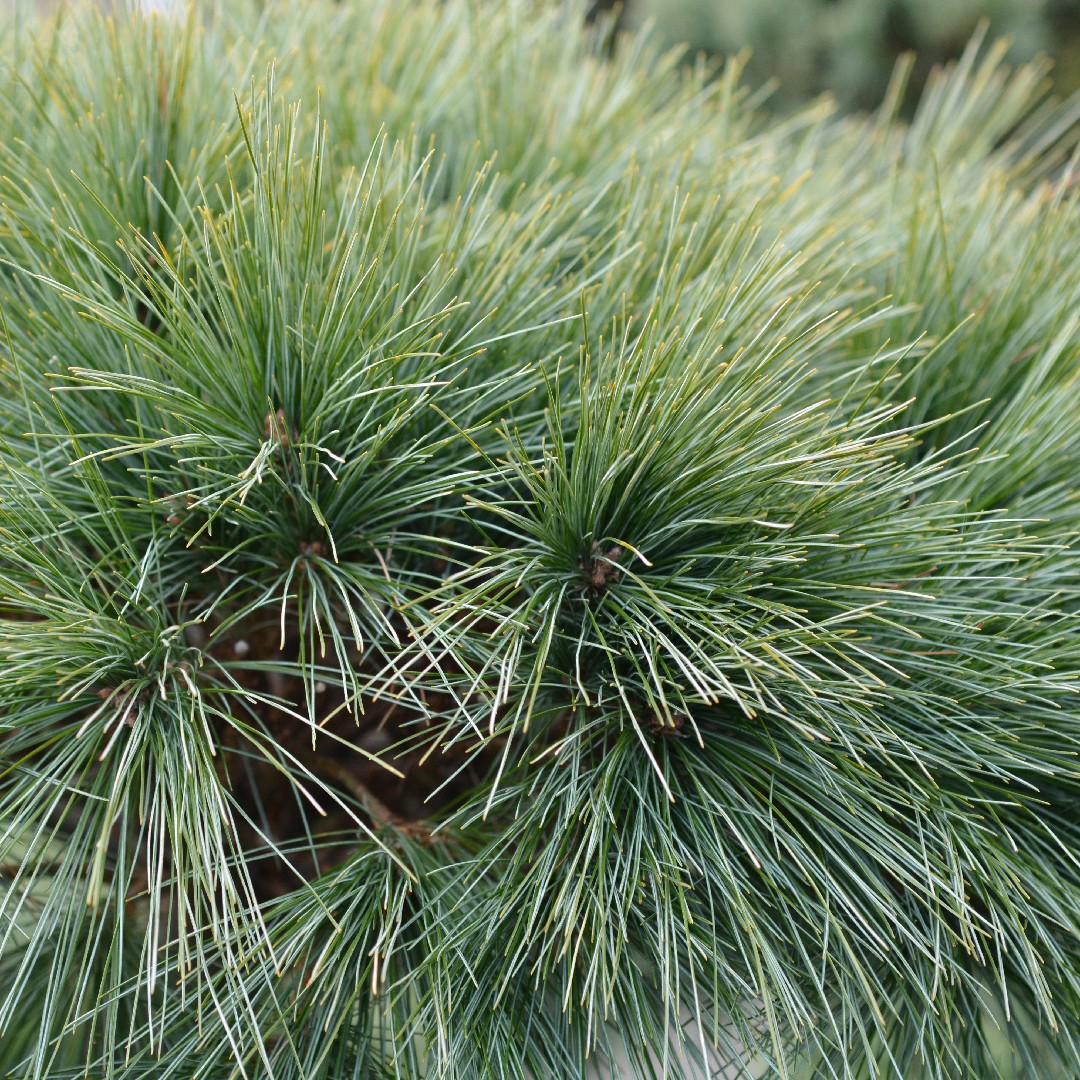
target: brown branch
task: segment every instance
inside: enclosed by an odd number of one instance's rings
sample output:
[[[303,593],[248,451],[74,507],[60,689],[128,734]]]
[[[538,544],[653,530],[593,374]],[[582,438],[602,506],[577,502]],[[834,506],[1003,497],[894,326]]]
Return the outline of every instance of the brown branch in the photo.
[[[396,833],[423,844],[431,844],[435,839],[430,829],[422,821],[410,821],[397,814],[378,798],[347,764],[334,759],[314,754],[304,754],[300,760],[314,772],[321,772],[339,785],[355,798],[369,815],[377,828],[388,828]]]

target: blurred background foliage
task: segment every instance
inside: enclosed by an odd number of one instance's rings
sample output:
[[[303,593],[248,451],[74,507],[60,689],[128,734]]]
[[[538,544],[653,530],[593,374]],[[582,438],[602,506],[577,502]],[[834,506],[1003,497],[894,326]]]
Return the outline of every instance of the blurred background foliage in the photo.
[[[1011,40],[1009,58],[1017,63],[1044,53],[1054,61],[1053,77],[1058,91],[1065,94],[1080,88],[1080,0],[624,0],[623,20],[634,26],[652,20],[660,36],[672,44],[688,44],[691,53],[728,54],[750,49],[746,78],[751,85],[773,83],[772,105],[787,109],[821,93],[830,92],[847,108],[873,108],[881,102],[896,64],[907,53],[915,54],[908,95],[911,101],[933,67],[959,56],[968,40],[983,27],[991,38],[1005,36]],[[603,0],[596,7],[617,7],[613,0]]]
[[[911,55],[906,102],[913,104],[932,69],[958,57],[975,33],[1010,39],[1008,61],[1022,63],[1041,55],[1053,61],[1051,75],[1057,92],[1063,95],[1080,90],[1080,0],[592,0],[593,14],[617,11],[623,25],[636,28],[652,23],[659,38],[674,46],[687,46],[689,58],[748,53],[745,81],[755,87],[770,85],[769,104],[780,110],[789,110],[822,93],[830,93],[846,109],[873,109],[881,103],[899,61]],[[59,0],[0,0],[0,13],[22,15],[54,9]],[[128,0],[139,6],[176,11],[183,0]],[[559,3],[563,0],[536,0],[542,4]],[[118,0],[100,0],[108,5]]]

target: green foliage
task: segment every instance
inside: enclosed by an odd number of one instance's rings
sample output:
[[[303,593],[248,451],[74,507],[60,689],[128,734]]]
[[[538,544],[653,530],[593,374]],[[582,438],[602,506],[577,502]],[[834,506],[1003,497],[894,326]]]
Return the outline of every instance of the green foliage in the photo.
[[[962,1078],[1077,1076],[1080,1065],[1080,724],[1077,711],[1080,490],[1080,246],[1075,159],[1077,109],[1045,103],[1041,68],[1003,69],[1001,49],[970,48],[957,68],[934,78],[910,124],[897,119],[897,92],[872,118],[834,118],[823,105],[771,120],[740,87],[738,66],[689,72],[647,40],[584,27],[579,7],[539,8],[522,0],[384,0],[243,7],[238,1],[179,21],[71,10],[3,37],[0,163],[0,1075],[29,1078],[697,1077]]]
[[[902,54],[914,51],[915,83],[922,84],[935,63],[957,58],[978,27],[987,20],[993,34],[1010,37],[1012,60],[1027,59],[1044,52],[1057,59],[1056,77],[1063,88],[1075,88],[1080,81],[1080,5],[1077,0],[631,0],[626,6],[634,22],[653,20],[666,39],[720,54],[752,50],[747,74],[753,81],[775,80],[775,101],[790,106],[828,89],[847,106],[874,108],[884,93],[890,71]]]

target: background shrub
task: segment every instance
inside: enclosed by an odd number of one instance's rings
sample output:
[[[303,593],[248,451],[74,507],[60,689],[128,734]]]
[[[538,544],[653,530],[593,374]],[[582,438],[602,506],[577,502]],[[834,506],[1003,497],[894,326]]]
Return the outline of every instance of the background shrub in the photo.
[[[633,0],[624,7],[632,21],[655,20],[657,31],[672,43],[688,43],[691,49],[723,54],[751,50],[747,76],[754,83],[775,82],[774,103],[787,108],[823,91],[831,91],[846,107],[873,108],[881,101],[894,66],[904,53],[913,52],[913,87],[921,87],[934,65],[958,58],[981,23],[988,22],[991,34],[1010,38],[1010,59],[1027,60],[1042,52],[1056,58],[1055,77],[1060,91],[1075,89],[1080,82],[1080,4],[1075,0]]]

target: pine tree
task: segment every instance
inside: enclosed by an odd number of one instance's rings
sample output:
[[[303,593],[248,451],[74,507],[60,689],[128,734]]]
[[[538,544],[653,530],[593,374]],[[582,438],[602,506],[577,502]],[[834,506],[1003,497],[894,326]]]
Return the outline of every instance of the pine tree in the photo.
[[[249,6],[233,1],[182,20],[66,10],[2,36],[0,208],[0,1076],[153,1080],[772,1076],[949,1080],[1080,1075],[1080,782],[1077,761],[1080,289],[1075,107],[1045,102],[1043,68],[1002,69],[1000,50],[975,47],[931,84],[910,124],[896,119],[899,82],[874,116],[838,118],[823,103],[776,121],[741,87],[738,66],[688,69],[648,40],[583,22],[583,9],[507,0],[361,0]]]

